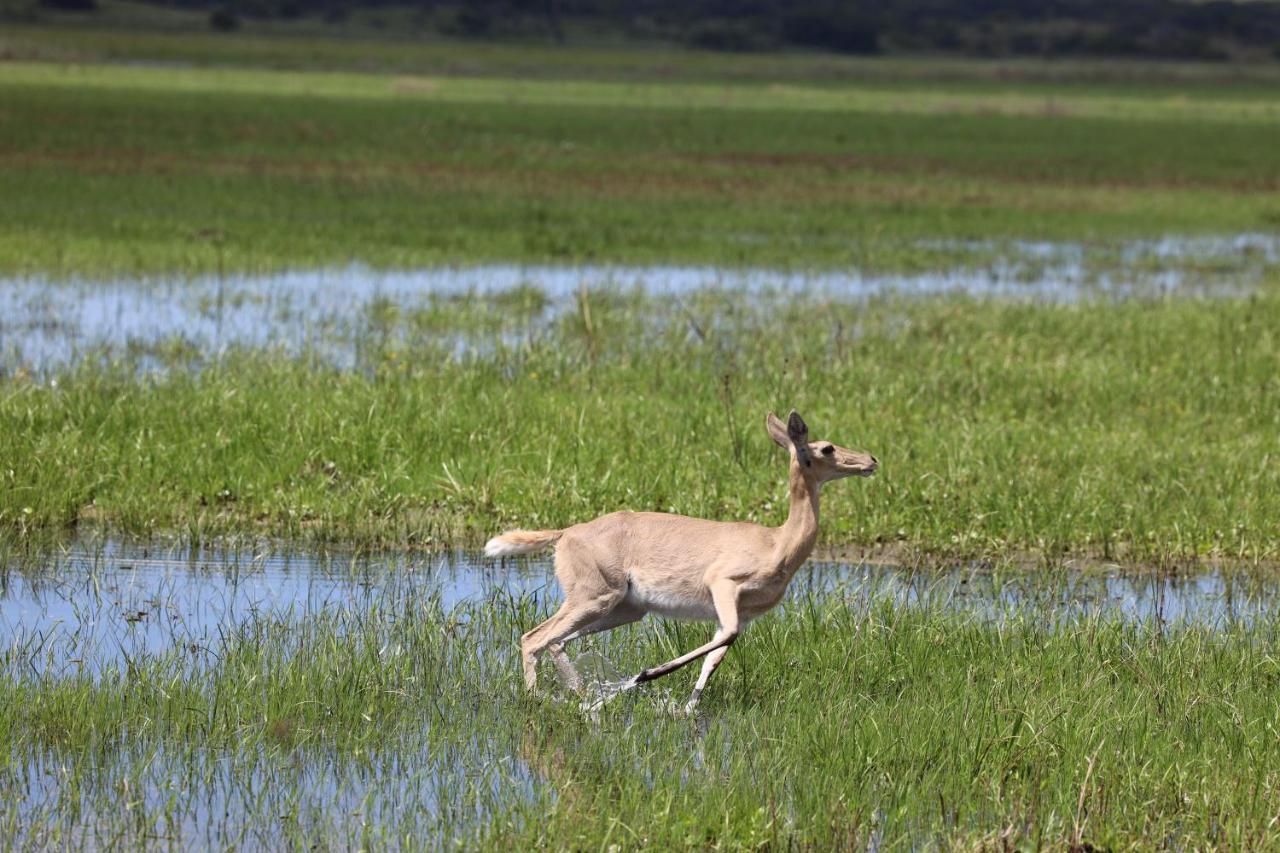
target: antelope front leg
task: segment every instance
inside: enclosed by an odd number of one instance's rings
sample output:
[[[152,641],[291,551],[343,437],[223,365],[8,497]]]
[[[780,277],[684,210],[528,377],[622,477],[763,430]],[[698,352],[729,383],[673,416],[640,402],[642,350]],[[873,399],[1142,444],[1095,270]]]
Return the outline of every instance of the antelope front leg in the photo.
[[[693,713],[699,701],[702,692],[711,675],[716,669],[727,654],[728,646],[724,646],[709,653],[704,660],[700,674],[695,687],[684,709],[684,714],[689,715]]]
[[[731,581],[722,581],[712,587],[713,602],[717,615],[719,627],[711,642],[662,665],[645,670],[634,677],[633,683],[638,684],[653,680],[676,670],[701,657],[710,653],[714,654],[715,664],[711,663],[712,658],[708,659],[709,670],[705,665],[698,682],[698,691],[704,687],[707,679],[739,634],[739,620],[737,610],[737,585]]]

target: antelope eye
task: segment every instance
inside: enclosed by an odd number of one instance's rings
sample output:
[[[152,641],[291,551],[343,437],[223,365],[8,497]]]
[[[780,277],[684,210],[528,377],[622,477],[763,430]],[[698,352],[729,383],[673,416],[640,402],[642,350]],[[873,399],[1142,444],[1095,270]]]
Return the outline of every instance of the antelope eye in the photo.
[[[821,451],[822,455],[830,456],[834,454],[834,448],[831,444],[822,448]]]

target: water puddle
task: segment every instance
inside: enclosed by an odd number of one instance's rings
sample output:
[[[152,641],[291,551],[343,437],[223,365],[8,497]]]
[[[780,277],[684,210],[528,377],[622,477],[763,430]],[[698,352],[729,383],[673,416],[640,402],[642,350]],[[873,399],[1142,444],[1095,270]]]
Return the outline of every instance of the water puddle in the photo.
[[[279,849],[314,846],[315,839],[326,839],[334,849],[364,849],[385,846],[390,838],[445,838],[465,825],[475,826],[513,800],[536,800],[542,780],[521,758],[508,754],[506,743],[486,760],[476,761],[479,749],[466,756],[428,747],[420,738],[411,737],[358,759],[321,750],[302,755],[286,751],[186,748],[159,743],[133,744],[88,760],[49,752],[11,758],[11,773],[22,780],[24,799],[17,811],[22,818],[9,842],[23,849],[116,847],[123,836],[145,841],[144,847],[195,844],[204,849]],[[44,834],[56,825],[58,836]]]
[[[169,549],[111,541],[53,556],[38,566],[12,565],[0,572],[0,670],[55,677],[120,672],[139,657],[177,652],[188,666],[205,666],[209,652],[240,625],[267,620],[296,621],[327,613],[431,599],[446,613],[467,602],[526,600],[535,611],[552,607],[561,599],[549,558],[498,562],[466,551],[439,555],[363,557],[246,551]],[[1056,572],[999,574],[965,565],[919,573],[894,566],[814,561],[795,578],[782,608],[837,600],[858,606],[881,600],[909,607],[937,607],[993,619],[1031,616],[1050,624],[1097,615],[1167,624],[1196,623],[1219,627],[1273,614],[1280,599],[1280,582],[1241,573],[1206,571],[1189,575]]]
[[[568,307],[583,289],[677,295],[713,288],[745,293],[796,292],[857,300],[889,294],[912,296],[951,294],[1064,302],[1096,297],[1213,296],[1247,294],[1280,262],[1280,236],[1242,233],[1231,237],[1168,238],[1103,245],[1043,242],[929,242],[920,250],[975,258],[975,262],[954,268],[914,274],[885,275],[852,270],[813,272],[669,266],[527,266],[505,265],[389,271],[360,266],[270,274],[56,282],[37,277],[0,280],[0,368],[46,371],[94,354],[146,354],[155,350],[213,355],[235,348],[273,348],[292,354],[307,352],[343,369],[359,367],[387,312],[429,311],[443,299],[524,294],[523,320],[544,324]],[[452,349],[464,352],[476,343],[452,329],[446,339]]]
[[[340,839],[339,847],[382,846],[397,838],[429,838],[463,844],[487,821],[543,812],[562,793],[555,758],[539,741],[540,724],[496,723],[489,717],[520,691],[514,636],[485,623],[459,636],[453,654],[482,661],[476,682],[460,686],[476,718],[462,727],[427,710],[364,749],[323,737],[296,743],[289,720],[243,721],[265,735],[241,744],[123,734],[103,747],[63,751],[55,741],[11,743],[7,764],[0,760],[1,821],[19,827],[18,846],[105,846],[129,837],[144,845],[304,847],[316,839]],[[168,655],[167,672],[198,685],[252,625],[274,625],[271,643],[305,651],[309,625],[373,625],[372,633],[335,635],[356,645],[374,636],[381,662],[396,665],[399,624],[428,610],[447,622],[499,612],[533,624],[561,599],[549,559],[493,561],[472,553],[363,556],[247,549],[197,549],[109,541],[76,543],[44,559],[11,559],[0,567],[0,677],[12,685],[55,685],[86,680],[131,684],[137,663]],[[964,564],[922,572],[886,565],[814,561],[798,575],[780,608],[867,607],[872,604],[941,609],[986,620],[1031,619],[1049,626],[1100,616],[1153,624],[1226,626],[1273,616],[1280,601],[1280,579],[1241,572],[1207,571],[1189,575],[1083,573],[1066,569],[1009,573]],[[570,650],[586,685],[588,720],[626,678],[609,659],[615,649],[604,634]],[[716,764],[730,737],[709,751],[695,738],[694,765]],[[680,697],[663,688],[646,692],[646,702],[679,711]],[[656,626],[641,624],[624,631],[654,631]]]
[[[87,550],[70,551],[53,557],[35,570],[14,567],[0,573],[0,671],[20,661],[23,668],[54,677],[77,674],[99,676],[109,669],[119,671],[140,656],[175,651],[189,653],[191,665],[204,662],[204,654],[233,629],[248,622],[301,620],[337,609],[361,609],[373,603],[435,599],[447,611],[464,601],[486,600],[498,596],[539,598],[553,593],[554,578],[549,563],[503,567],[462,554],[435,557],[370,559],[308,554],[277,554],[248,551],[165,549],[108,542]]]

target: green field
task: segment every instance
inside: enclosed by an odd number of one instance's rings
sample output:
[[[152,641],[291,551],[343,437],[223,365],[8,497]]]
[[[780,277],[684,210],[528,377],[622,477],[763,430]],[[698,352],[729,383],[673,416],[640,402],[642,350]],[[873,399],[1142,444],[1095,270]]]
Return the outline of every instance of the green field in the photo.
[[[491,260],[662,263],[920,269],[964,261],[963,252],[921,248],[921,240],[1049,239],[1096,240],[1175,234],[1276,231],[1280,164],[1272,143],[1280,112],[1270,88],[1249,83],[1003,83],[980,80],[730,82],[439,76],[11,63],[0,65],[4,120],[0,125],[0,271],[98,276],[303,267],[360,261],[394,267]]]
[[[620,849],[1263,849],[1277,842],[1274,570],[1280,555],[1280,128],[1276,66],[859,60],[812,55],[724,56],[663,49],[558,49],[270,34],[235,36],[13,26],[0,40],[0,848],[191,846]],[[798,408],[817,437],[875,453],[880,472],[824,490],[822,546],[828,553],[897,563],[927,578],[955,566],[1037,586],[1043,609],[961,607],[962,592],[921,602],[837,592],[798,594],[743,634],[691,720],[667,711],[688,690],[688,671],[607,705],[598,719],[520,688],[515,640],[558,602],[553,586],[517,593],[501,579],[545,565],[492,565],[499,591],[454,605],[416,584],[502,528],[558,527],[624,507],[777,524],[786,516],[783,457],[763,431],[764,413]],[[131,612],[116,587],[139,569],[123,556],[72,569],[58,555],[124,536],[141,550],[230,545],[256,555],[309,549],[342,562],[351,589],[305,612],[248,606],[193,639],[163,584]],[[1260,597],[1252,617],[1167,624],[1159,607],[1139,618],[1069,608],[1071,579],[1104,577],[1120,565],[1227,605]],[[961,277],[969,291],[927,295],[728,285],[661,290],[686,269],[834,273],[909,283]],[[168,336],[82,341],[77,325],[110,294],[196,294],[182,310],[193,326]],[[585,642],[628,673],[704,641],[708,628],[660,621]],[[530,282],[454,293],[381,293],[382,273],[456,267],[494,273],[528,264]],[[355,282],[356,307],[322,317],[264,273],[328,269]],[[223,343],[222,318],[259,305],[278,335],[261,344]],[[241,583],[240,567],[192,556],[184,579]],[[84,623],[121,640],[102,655],[56,638]],[[366,578],[360,556],[394,554],[389,573]],[[557,290],[535,280],[548,269],[573,285]]]
[[[161,354],[167,371],[137,378],[147,352],[61,371],[55,383],[10,378],[0,405],[0,455],[6,460],[0,526],[21,536],[105,525],[137,535],[174,531],[199,540],[242,533],[355,544],[443,547],[479,543],[503,526],[559,527],[623,507],[780,523],[786,517],[784,458],[764,434],[764,412],[794,405],[804,412],[817,436],[871,451],[884,462],[879,476],[827,489],[823,541],[873,552],[906,549],[946,556],[1071,555],[1135,561],[1274,560],[1280,537],[1280,467],[1274,464],[1280,417],[1277,359],[1280,299],[1138,301],[1047,307],[958,298],[842,303],[813,298],[706,293],[678,301],[606,292],[583,295],[577,308],[546,323],[536,292],[404,312],[388,307],[358,327],[367,342],[363,370],[337,371],[313,359],[247,351],[213,361],[182,346]],[[452,358],[456,333],[467,325],[489,354]]]
[[[5,464],[0,528],[22,539],[90,524],[137,534],[270,535],[366,544],[473,544],[502,524],[566,524],[619,506],[777,519],[782,473],[758,424],[766,410],[798,406],[830,438],[869,447],[886,461],[881,479],[832,494],[827,542],[872,551],[906,548],[944,555],[1056,553],[1107,558],[1274,558],[1277,544],[1275,275],[1262,263],[1263,286],[1253,299],[1027,307],[972,300],[758,300],[707,294],[689,310],[635,293],[603,291],[558,314],[538,292],[409,308],[369,304],[366,370],[343,375],[273,352],[237,352],[222,360],[168,346],[165,374],[137,377],[146,350],[60,366],[57,385],[40,382],[41,364],[10,366],[0,404]],[[0,124],[0,271],[56,278],[178,277],[357,263],[381,266],[494,263],[710,264],[916,272],[978,265],[1019,253],[1019,240],[1083,240],[1092,274],[1131,279],[1164,265],[1186,274],[1230,273],[1240,256],[1124,260],[1122,238],[1276,231],[1280,161],[1272,145],[1280,102],[1254,83],[1170,78],[994,82],[976,64],[947,83],[910,75],[867,81],[710,82],[694,74],[672,81],[578,78],[569,52],[558,77],[523,78],[22,63],[0,64],[5,119]],[[459,333],[484,357],[444,353]],[[499,70],[528,56],[510,48]],[[693,428],[672,436],[672,419]]]
[[[1273,558],[1277,541],[1275,276],[1262,261],[1263,283],[1250,301],[1148,300],[1036,308],[975,300],[745,299],[707,294],[691,309],[606,287],[561,309],[520,290],[489,302],[367,306],[368,370],[335,375],[312,360],[246,351],[212,361],[179,345],[165,349],[173,369],[139,380],[138,352],[59,367],[56,387],[40,380],[41,364],[11,367],[0,404],[5,478],[0,528],[19,538],[103,525],[137,534],[312,536],[327,542],[439,545],[478,542],[501,524],[563,524],[622,506],[776,520],[782,473],[759,426],[765,410],[798,407],[830,438],[869,447],[886,461],[882,477],[832,494],[826,541],[867,551],[907,549],[947,555],[1067,554],[1112,559]],[[359,263],[395,267],[493,262],[711,264],[922,272],[1016,256],[1021,240],[1086,240],[1091,274],[1135,278],[1153,266],[1230,279],[1240,256],[1124,259],[1123,238],[1271,232],[1280,213],[1277,101],[1247,81],[994,83],[975,66],[957,81],[805,82],[566,79],[574,64],[542,79],[17,63],[0,64],[5,120],[0,126],[0,269],[16,275],[87,278],[175,277]],[[473,356],[446,357],[455,335],[467,334]],[[671,436],[670,419],[696,427]]]

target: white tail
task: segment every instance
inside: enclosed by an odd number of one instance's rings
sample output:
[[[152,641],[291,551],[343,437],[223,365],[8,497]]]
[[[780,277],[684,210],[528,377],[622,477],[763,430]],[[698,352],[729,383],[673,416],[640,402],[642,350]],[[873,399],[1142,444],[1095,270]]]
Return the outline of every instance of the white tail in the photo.
[[[560,539],[563,531],[557,530],[533,531],[515,530],[490,539],[484,547],[484,554],[489,557],[500,557],[534,553],[543,550]]]
[[[786,523],[777,529],[750,523],[710,521],[669,514],[617,512],[558,531],[514,531],[488,541],[484,552],[490,556],[532,553],[556,542],[555,572],[566,599],[554,616],[523,635],[521,642],[525,680],[529,689],[535,688],[537,659],[545,650],[551,653],[564,680],[574,689],[581,689],[581,680],[562,647],[571,640],[640,620],[650,611],[674,618],[716,620],[719,626],[712,640],[686,654],[626,679],[621,690],[657,678],[705,656],[702,670],[686,709],[691,711],[711,675],[746,623],[774,607],[817,542],[819,491],[823,483],[850,476],[870,476],[879,466],[874,456],[821,441],[809,442],[807,425],[794,410],[785,425],[770,412],[765,423],[772,440],[789,452],[790,510]]]

